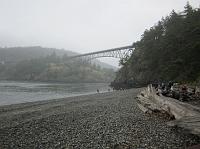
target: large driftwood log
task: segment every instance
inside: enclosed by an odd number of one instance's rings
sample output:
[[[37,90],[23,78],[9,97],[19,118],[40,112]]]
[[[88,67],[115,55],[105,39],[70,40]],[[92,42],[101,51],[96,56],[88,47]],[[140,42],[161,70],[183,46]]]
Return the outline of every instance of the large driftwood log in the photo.
[[[158,111],[167,113],[171,116],[172,116],[177,120],[175,120],[168,122],[168,125],[171,126],[177,126],[186,129],[193,134],[197,134],[200,135],[200,108],[186,103],[181,102],[175,99],[156,94],[156,91],[150,84],[146,89],[142,91],[140,95],[137,96],[137,103],[140,109],[146,113],[150,113],[154,111]]]
[[[189,132],[189,133],[199,135],[200,137],[200,114],[199,116],[195,115],[197,116],[187,116],[182,118],[178,120],[171,121],[167,123],[170,126],[177,126],[183,128]]]

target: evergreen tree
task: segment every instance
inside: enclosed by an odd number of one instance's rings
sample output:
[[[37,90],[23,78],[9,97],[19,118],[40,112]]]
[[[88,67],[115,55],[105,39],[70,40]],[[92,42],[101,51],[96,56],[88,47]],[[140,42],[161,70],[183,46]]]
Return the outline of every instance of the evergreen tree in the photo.
[[[184,10],[184,13],[177,13],[173,10],[170,15],[164,18],[155,25],[148,30],[145,30],[140,41],[133,43],[135,49],[130,58],[121,60],[122,68],[118,72],[114,82],[111,84],[116,87],[114,84],[117,84],[117,88],[121,83],[123,87],[125,82],[127,88],[138,84],[142,85],[161,80],[164,81],[169,81],[171,80],[185,82],[193,82],[197,81],[200,76],[200,9],[193,9],[189,3],[187,3]],[[131,81],[132,85],[129,85]]]

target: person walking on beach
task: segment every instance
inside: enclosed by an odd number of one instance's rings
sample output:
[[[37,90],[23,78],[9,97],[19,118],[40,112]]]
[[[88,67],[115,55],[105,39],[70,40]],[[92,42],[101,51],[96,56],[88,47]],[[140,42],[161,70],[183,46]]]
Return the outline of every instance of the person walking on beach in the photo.
[[[99,93],[99,89],[97,89],[97,93]]]

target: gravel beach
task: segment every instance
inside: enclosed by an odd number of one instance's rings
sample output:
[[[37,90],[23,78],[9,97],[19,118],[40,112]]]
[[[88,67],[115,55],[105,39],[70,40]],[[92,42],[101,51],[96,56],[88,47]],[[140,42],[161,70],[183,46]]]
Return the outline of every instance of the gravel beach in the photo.
[[[191,145],[200,143],[199,138],[192,135],[187,135],[180,129],[171,128],[166,125],[166,120],[160,117],[153,115],[146,115],[138,108],[134,98],[139,93],[141,89],[130,89],[132,90],[110,92],[97,94],[73,97],[68,98],[36,102],[5,106],[0,106],[0,149],[13,148],[11,149],[24,148],[26,149],[31,148],[62,148],[71,149],[75,148],[79,149],[92,148],[112,148],[121,149],[125,148],[136,149],[143,149],[147,148],[152,149],[182,149]]]

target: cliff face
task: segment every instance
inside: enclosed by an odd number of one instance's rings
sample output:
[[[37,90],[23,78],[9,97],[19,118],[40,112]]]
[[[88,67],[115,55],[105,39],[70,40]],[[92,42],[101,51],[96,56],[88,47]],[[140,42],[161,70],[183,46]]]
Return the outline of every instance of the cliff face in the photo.
[[[144,32],[142,36],[140,41],[134,43],[135,50],[130,57],[121,60],[122,68],[118,72],[116,77],[112,84],[115,88],[115,84],[121,84],[125,84],[127,88],[135,86],[147,84],[151,82],[158,81],[166,81],[173,80],[171,81],[190,82],[198,82],[200,75],[200,9],[193,9],[188,3],[185,7],[184,13],[177,13],[172,11],[170,15],[160,21],[154,26]]]

